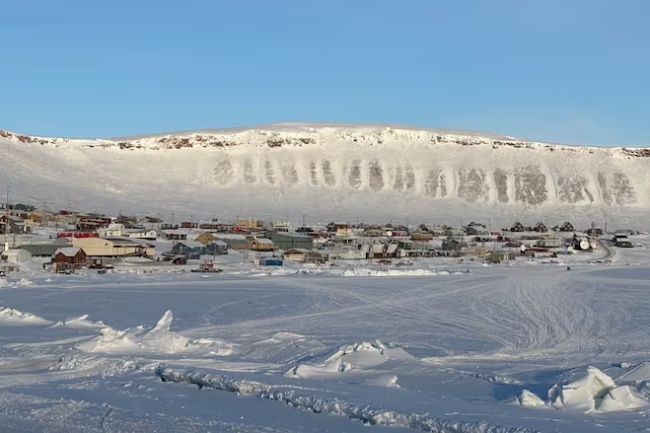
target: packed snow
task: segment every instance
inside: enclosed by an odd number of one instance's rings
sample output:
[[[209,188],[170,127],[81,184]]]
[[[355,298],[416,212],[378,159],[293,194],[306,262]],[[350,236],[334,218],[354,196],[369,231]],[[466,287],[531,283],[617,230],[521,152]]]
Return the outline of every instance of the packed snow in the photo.
[[[186,432],[225,431],[258,432],[407,431],[471,433],[540,433],[645,432],[650,414],[650,289],[650,258],[647,247],[614,251],[607,261],[571,258],[571,270],[554,264],[524,263],[484,267],[479,263],[456,263],[405,268],[388,266],[290,267],[282,270],[226,263],[224,273],[206,276],[183,272],[138,273],[139,262],[127,263],[104,275],[83,271],[75,275],[48,274],[29,268],[5,277],[0,288],[0,432]],[[634,242],[649,247],[648,236],[635,236]]]

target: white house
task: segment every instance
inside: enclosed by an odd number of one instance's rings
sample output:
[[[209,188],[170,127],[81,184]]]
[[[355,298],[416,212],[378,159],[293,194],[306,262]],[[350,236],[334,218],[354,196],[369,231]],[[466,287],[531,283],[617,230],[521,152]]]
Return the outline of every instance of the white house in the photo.
[[[299,248],[293,248],[285,251],[283,255],[283,259],[287,261],[298,262],[306,262],[310,254],[310,250]]]
[[[152,240],[156,240],[158,236],[157,230],[153,229],[137,229],[132,230],[127,230],[126,233],[128,238],[135,239]]]
[[[354,233],[352,229],[348,227],[338,227],[336,231],[336,235],[335,236],[339,238],[345,238],[354,236]]]
[[[108,237],[106,238],[115,237],[122,237],[127,234],[124,225],[116,223],[111,223],[108,227],[104,228],[100,228],[98,231],[100,237]]]

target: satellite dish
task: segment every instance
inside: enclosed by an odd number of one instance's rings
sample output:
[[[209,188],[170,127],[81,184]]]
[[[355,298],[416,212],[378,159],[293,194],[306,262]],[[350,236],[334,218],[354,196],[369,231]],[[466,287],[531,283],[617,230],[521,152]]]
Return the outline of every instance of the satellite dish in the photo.
[[[526,251],[526,247],[525,245],[521,245],[520,248],[520,250],[522,253]]]
[[[567,252],[571,253],[572,255],[575,251],[575,249],[571,246],[570,246],[567,248]]]
[[[591,250],[592,249],[596,250],[594,249],[596,249],[596,244],[594,243],[590,243]]]
[[[391,237],[393,236],[393,232],[391,231],[387,231],[386,234],[386,236]]]
[[[581,241],[580,242],[580,247],[582,250],[586,250],[589,249],[590,245],[588,241],[584,240],[583,240]]]

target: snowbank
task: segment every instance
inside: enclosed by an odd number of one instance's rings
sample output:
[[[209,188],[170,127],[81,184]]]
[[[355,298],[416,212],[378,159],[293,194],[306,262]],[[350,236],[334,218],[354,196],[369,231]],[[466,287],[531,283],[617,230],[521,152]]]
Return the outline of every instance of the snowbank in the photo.
[[[288,389],[284,386],[275,386],[257,382],[234,378],[229,376],[194,372],[181,372],[166,368],[157,368],[155,374],[165,382],[188,383],[201,388],[205,387],[245,395],[256,395],[261,398],[281,402],[294,407],[311,411],[315,413],[342,416],[355,420],[359,420],[368,425],[394,427],[403,427],[425,432],[486,433],[534,433],[531,429],[520,427],[509,427],[494,425],[486,421],[474,422],[467,422],[437,418],[428,414],[402,413],[363,405],[351,404],[339,399],[325,399],[299,394],[296,390]]]
[[[68,318],[62,321],[58,321],[53,325],[49,328],[64,327],[78,329],[93,329],[97,328],[102,329],[107,327],[102,321],[95,322],[88,320],[88,315],[84,315],[74,318]]]
[[[618,386],[612,378],[597,368],[589,367],[585,376],[574,381],[562,384],[556,384],[549,390],[547,403],[527,390],[523,391],[519,398],[519,403],[523,406],[531,407],[550,406],[556,409],[587,413],[596,412],[628,411],[650,406],[650,399],[636,389],[629,385]]]
[[[0,307],[0,326],[29,326],[52,325],[53,322],[34,315],[29,313],[23,313],[15,309]]]
[[[108,327],[101,329],[100,336],[79,344],[75,347],[81,351],[91,353],[100,352],[118,354],[125,354],[145,352],[172,353],[195,351],[206,352],[213,355],[229,355],[232,350],[232,345],[219,340],[207,339],[191,339],[169,330],[173,319],[172,311],[167,311],[153,329],[149,330],[141,326],[120,331]]]
[[[317,377],[322,378],[327,377],[341,373],[349,372],[353,370],[358,373],[363,373],[365,369],[378,366],[392,360],[401,360],[403,361],[415,359],[401,348],[387,348],[379,341],[373,342],[361,342],[342,346],[329,354],[315,359],[308,363],[300,364],[286,372],[284,377],[303,378],[313,378]]]

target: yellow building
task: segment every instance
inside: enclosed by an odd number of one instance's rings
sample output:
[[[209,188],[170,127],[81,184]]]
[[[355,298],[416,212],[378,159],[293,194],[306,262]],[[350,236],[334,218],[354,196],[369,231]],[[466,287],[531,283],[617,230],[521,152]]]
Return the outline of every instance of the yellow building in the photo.
[[[153,255],[153,249],[141,244],[125,239],[108,238],[72,238],[72,246],[82,248],[88,256],[99,257],[115,257]],[[151,249],[151,254],[147,253]]]
[[[248,220],[238,220],[236,223],[237,226],[241,228],[248,229],[252,229],[256,228],[261,227],[260,221],[252,219]]]

